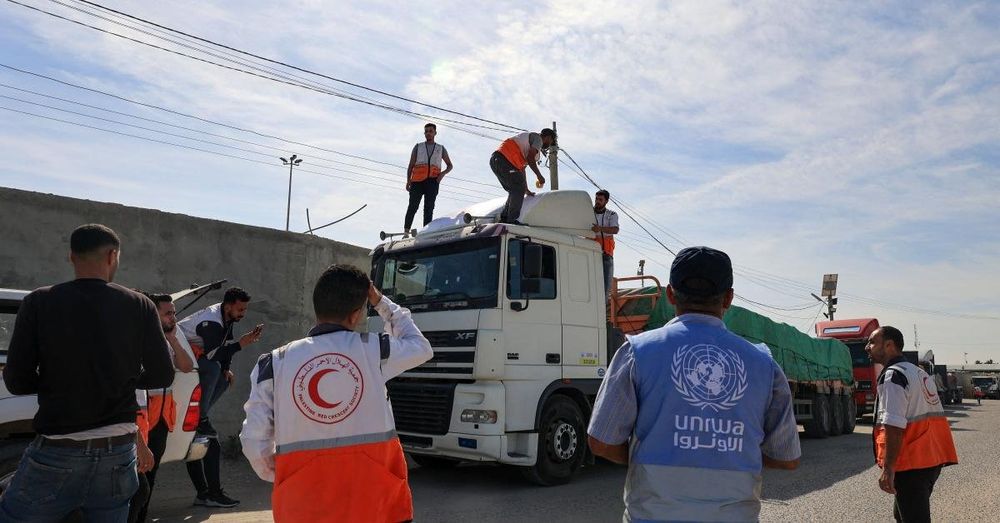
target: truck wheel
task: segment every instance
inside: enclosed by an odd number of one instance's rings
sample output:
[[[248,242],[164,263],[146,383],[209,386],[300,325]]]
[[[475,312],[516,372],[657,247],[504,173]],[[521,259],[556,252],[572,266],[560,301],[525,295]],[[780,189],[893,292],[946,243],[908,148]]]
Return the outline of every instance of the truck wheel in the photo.
[[[851,394],[846,396],[841,396],[840,399],[842,402],[845,415],[844,414],[843,434],[850,434],[854,432],[857,420],[857,406]]]
[[[548,486],[568,483],[581,465],[586,453],[587,439],[581,408],[571,399],[562,395],[554,395],[547,402],[543,410],[539,432],[536,464],[531,467],[523,467],[522,472],[528,480],[537,484]]]
[[[845,419],[843,403],[841,400],[841,396],[835,394],[831,394],[828,399],[831,413],[829,436],[837,436],[842,434]]]
[[[435,469],[439,469],[452,468],[458,465],[459,461],[457,460],[421,454],[409,454],[409,457],[422,468]]]
[[[814,395],[812,402],[812,419],[807,421],[804,425],[806,436],[812,438],[825,438],[829,434],[830,420],[830,413],[828,397],[826,394],[817,394]]]

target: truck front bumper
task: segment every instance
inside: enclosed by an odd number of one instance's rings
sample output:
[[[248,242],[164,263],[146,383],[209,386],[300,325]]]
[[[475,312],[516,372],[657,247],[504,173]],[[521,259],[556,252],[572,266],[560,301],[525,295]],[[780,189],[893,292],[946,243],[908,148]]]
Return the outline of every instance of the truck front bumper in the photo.
[[[517,433],[498,435],[484,435],[451,433],[437,436],[408,433],[399,433],[400,440],[405,451],[416,454],[454,458],[471,461],[490,462],[521,466],[530,466],[535,464],[535,451],[537,447],[538,433]]]

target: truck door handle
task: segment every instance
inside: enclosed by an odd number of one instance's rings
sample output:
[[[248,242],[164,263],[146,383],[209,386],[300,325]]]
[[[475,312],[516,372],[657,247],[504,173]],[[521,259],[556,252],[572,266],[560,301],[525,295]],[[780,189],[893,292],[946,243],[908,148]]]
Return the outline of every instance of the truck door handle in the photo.
[[[551,364],[556,364],[560,363],[561,359],[561,355],[558,353],[546,353],[546,363]]]

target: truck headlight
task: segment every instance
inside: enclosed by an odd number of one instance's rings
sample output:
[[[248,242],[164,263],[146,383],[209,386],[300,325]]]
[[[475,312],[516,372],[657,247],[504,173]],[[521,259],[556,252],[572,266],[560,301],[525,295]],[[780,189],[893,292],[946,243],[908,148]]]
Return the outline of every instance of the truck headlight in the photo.
[[[462,411],[460,418],[461,422],[493,424],[497,422],[497,413],[493,410],[483,410],[467,409]]]

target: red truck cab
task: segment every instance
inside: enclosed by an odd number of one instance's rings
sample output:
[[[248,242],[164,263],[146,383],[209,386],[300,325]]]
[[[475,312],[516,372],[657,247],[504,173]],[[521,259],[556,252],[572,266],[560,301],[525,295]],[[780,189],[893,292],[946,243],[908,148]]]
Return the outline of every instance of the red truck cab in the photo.
[[[875,381],[880,370],[877,365],[872,362],[865,350],[868,338],[879,326],[878,320],[874,318],[860,318],[819,322],[815,326],[817,338],[833,338],[839,340],[848,346],[851,354],[855,384],[854,401],[857,407],[857,414],[859,418],[866,414],[873,414],[874,409],[876,392]]]

